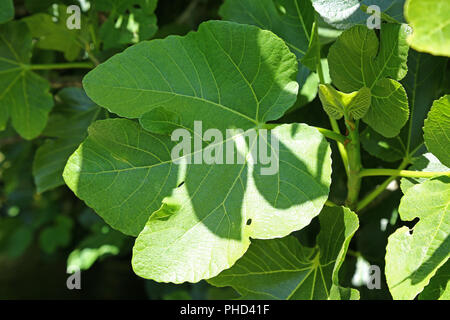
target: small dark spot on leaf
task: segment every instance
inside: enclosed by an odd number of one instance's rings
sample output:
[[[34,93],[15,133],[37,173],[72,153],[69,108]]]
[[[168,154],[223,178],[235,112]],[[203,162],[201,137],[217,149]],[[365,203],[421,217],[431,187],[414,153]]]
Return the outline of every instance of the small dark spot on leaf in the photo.
[[[251,225],[252,221],[252,219],[248,219],[246,223],[247,225]]]

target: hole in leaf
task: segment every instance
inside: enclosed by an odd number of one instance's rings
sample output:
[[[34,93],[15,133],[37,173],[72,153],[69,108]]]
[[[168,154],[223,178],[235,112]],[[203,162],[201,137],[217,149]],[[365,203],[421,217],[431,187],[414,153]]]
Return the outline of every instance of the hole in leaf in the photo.
[[[252,221],[252,219],[248,219],[246,223],[247,225],[251,225]]]
[[[413,234],[415,225],[419,222],[420,219],[418,218],[413,219],[412,221],[408,221],[403,224],[406,225],[409,229],[409,234],[411,235]]]

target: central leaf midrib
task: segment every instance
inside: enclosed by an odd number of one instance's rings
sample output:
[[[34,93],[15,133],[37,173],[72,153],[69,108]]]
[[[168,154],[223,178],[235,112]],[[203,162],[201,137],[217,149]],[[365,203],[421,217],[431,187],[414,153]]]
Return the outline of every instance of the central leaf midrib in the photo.
[[[147,169],[159,166],[161,165],[173,163],[175,161],[180,160],[184,158],[191,157],[200,152],[203,152],[205,148],[190,153],[176,159],[172,159],[164,161],[159,162],[151,165],[145,166],[135,166],[127,168],[122,169],[106,170],[94,172],[81,172],[81,174],[90,175],[102,174],[109,173],[114,173],[135,170]],[[240,136],[244,136],[248,132],[257,128],[251,128],[243,132],[233,136],[227,139],[225,139],[218,143],[213,144],[209,144],[208,147],[213,147],[226,144],[226,142],[233,140]],[[112,142],[123,146],[129,148],[136,148],[136,147],[119,142],[113,139]],[[112,154],[114,153],[98,140],[94,139],[95,142],[103,146],[105,150],[106,150]],[[152,134],[144,130],[149,135],[154,138]],[[143,148],[141,152],[146,152]],[[214,165],[220,165],[219,163]]]
[[[226,106],[207,99],[188,95],[178,93],[174,92],[162,91],[153,89],[137,88],[126,87],[114,86],[100,85],[96,86],[103,87],[113,89],[134,90],[132,91],[149,92],[163,94],[172,95],[184,98],[192,99],[204,102],[215,106],[227,111],[235,114],[257,125],[257,126],[261,124],[255,119],[253,119],[246,115],[238,111]]]

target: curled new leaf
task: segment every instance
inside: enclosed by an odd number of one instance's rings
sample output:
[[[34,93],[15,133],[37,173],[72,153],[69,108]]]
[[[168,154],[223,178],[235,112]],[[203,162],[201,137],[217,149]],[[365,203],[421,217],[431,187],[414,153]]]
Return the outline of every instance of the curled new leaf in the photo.
[[[367,112],[369,110],[371,98],[370,90],[368,88],[364,87],[357,91],[348,94],[340,92],[335,89],[330,85],[319,85],[319,96],[325,110],[329,116],[335,119],[339,119],[345,115],[345,118],[349,119],[351,118],[357,120],[363,117]]]

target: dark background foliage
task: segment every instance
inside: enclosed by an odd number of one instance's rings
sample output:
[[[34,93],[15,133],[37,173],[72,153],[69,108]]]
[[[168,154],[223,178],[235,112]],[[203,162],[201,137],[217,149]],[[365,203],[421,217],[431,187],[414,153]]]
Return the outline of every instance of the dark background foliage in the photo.
[[[229,297],[233,297],[234,292],[224,289],[215,289],[204,282],[193,285],[188,284],[179,286],[160,284],[137,277],[132,271],[130,262],[133,238],[126,238],[118,255],[106,257],[95,262],[88,270],[82,271],[82,290],[68,290],[66,286],[67,277],[66,268],[68,255],[87,237],[99,231],[93,230],[92,226],[97,224],[99,229],[108,227],[65,186],[38,195],[32,176],[32,161],[35,151],[44,141],[39,139],[25,141],[16,134],[12,128],[0,133],[0,299],[178,299],[206,299],[225,294]],[[219,19],[217,12],[222,0],[160,0],[156,10],[159,30],[155,37],[162,38],[170,34],[183,34],[195,29],[201,22],[212,19]],[[50,74],[53,94],[63,87],[71,86],[80,87],[84,71],[76,70],[66,70]],[[47,4],[60,1],[21,1],[14,2],[16,12],[15,19],[20,19],[38,12],[48,12]],[[59,226],[56,216],[68,217],[72,224],[71,228],[65,229],[63,227],[47,238],[55,237],[55,245],[42,240],[50,227]],[[54,59],[64,61],[63,54],[35,49],[32,60],[45,62],[47,56],[53,54],[58,56]],[[104,59],[114,53],[108,52]]]

